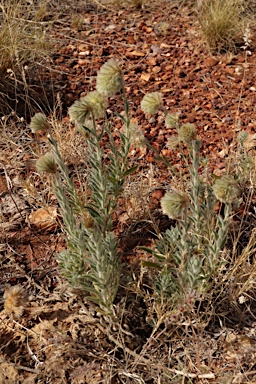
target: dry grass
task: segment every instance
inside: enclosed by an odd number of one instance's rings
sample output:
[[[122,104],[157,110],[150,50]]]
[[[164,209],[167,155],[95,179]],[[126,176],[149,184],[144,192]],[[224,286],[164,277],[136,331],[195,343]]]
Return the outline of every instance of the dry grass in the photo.
[[[28,91],[30,80],[35,77],[35,69],[39,69],[39,65],[49,60],[49,56],[52,46],[50,42],[50,22],[42,21],[47,13],[47,2],[42,2],[38,6],[31,4],[24,0],[0,0],[0,18],[1,22],[0,39],[0,93],[2,113],[5,114],[10,108],[15,111],[20,98],[26,102],[29,98]]]
[[[211,51],[216,51],[220,52],[234,50],[237,37],[243,35],[245,24],[245,20],[243,16],[244,6],[244,0],[203,0],[198,2],[198,18],[201,30],[202,38],[203,40]]]

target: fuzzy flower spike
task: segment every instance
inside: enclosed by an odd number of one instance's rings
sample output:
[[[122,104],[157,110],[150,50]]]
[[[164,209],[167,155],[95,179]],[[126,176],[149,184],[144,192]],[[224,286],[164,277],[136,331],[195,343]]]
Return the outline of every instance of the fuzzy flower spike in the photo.
[[[44,114],[39,112],[40,113],[37,113],[32,117],[30,125],[30,128],[33,133],[35,133],[39,131],[47,131],[50,129],[50,125],[47,120],[45,115]]]
[[[36,168],[38,172],[42,172],[49,173],[53,174],[56,173],[57,167],[53,154],[49,152],[47,152],[38,159],[36,163]]]
[[[172,127],[178,128],[179,126],[179,116],[176,114],[171,114],[167,113],[165,120],[165,126],[168,128],[174,128]]]
[[[97,91],[104,95],[104,96],[109,97],[113,96],[122,89],[123,84],[123,80],[122,71],[116,61],[113,58],[109,60],[104,64],[103,64],[98,73],[96,83],[96,87]]]
[[[75,101],[73,105],[69,109],[68,111],[71,121],[79,125],[84,125],[87,120],[90,116],[91,112],[96,120],[97,119],[103,117],[107,107],[107,103],[106,99],[102,94],[97,91],[90,92],[79,100]]]
[[[220,202],[225,203],[232,203],[233,200],[239,196],[240,192],[237,182],[234,179],[227,175],[225,175],[218,179],[216,180],[212,188],[215,196]]]
[[[137,123],[131,123],[129,127],[130,132],[130,136],[131,144],[133,147],[142,149],[141,148],[145,147],[146,143],[146,140],[141,128],[139,127]]]
[[[181,214],[188,206],[190,202],[189,197],[185,194],[181,192],[175,191],[171,191],[173,192],[167,192],[163,198],[161,200],[161,206],[163,213],[167,215],[169,218],[174,219],[178,218]]]
[[[142,111],[146,114],[153,115],[157,113],[159,109],[162,105],[162,94],[159,92],[151,92],[153,93],[146,94],[143,98],[141,102],[141,107]]]
[[[196,129],[194,124],[189,123],[185,123],[180,127],[179,132],[178,130],[180,140],[186,143],[190,143],[192,141],[196,139],[197,134]]]
[[[26,306],[28,302],[28,296],[26,292],[23,288],[23,287],[19,285],[15,285],[6,289],[3,296],[5,301],[4,303],[4,307],[6,314],[13,318],[15,317],[18,318],[22,316],[25,310]]]

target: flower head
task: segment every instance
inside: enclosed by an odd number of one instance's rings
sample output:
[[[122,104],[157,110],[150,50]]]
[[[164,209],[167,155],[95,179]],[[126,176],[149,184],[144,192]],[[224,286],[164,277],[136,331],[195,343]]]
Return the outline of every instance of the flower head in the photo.
[[[45,115],[44,114],[39,112],[40,113],[36,113],[32,118],[30,124],[30,128],[33,133],[35,133],[39,131],[47,131],[50,129],[50,125],[47,120]]]
[[[97,91],[104,95],[105,96],[110,97],[114,95],[121,90],[123,83],[122,71],[116,61],[112,58],[102,65],[97,75],[96,86]]]
[[[175,127],[178,128],[179,126],[179,116],[176,114],[169,114],[169,112],[166,116],[165,121],[165,125],[167,128],[171,128]]]
[[[181,192],[175,191],[171,191],[173,192],[167,192],[163,198],[161,200],[161,206],[163,213],[167,215],[169,218],[174,219],[178,217],[179,217],[182,212],[189,204],[189,197],[185,194]]]
[[[108,105],[107,102],[106,97],[101,93],[97,91],[91,91],[93,92],[89,92],[84,98],[84,101],[88,103],[88,104],[91,108],[94,116],[96,119],[99,118],[103,117]]]
[[[136,148],[141,148],[145,146],[146,142],[145,136],[144,135],[140,127],[135,123],[131,123],[129,127],[131,144],[133,146]]]
[[[23,288],[23,287],[19,285],[14,285],[16,286],[10,286],[12,287],[6,289],[3,296],[5,301],[4,304],[4,308],[6,313],[13,318],[14,317],[18,318],[21,317],[24,311],[28,301],[28,296],[26,292]]]
[[[196,139],[196,132],[195,125],[190,123],[184,123],[180,128],[178,132],[179,134],[180,140],[184,142],[188,143]]]
[[[169,137],[166,146],[167,144],[167,148],[171,150],[176,148],[179,147],[180,143],[180,139],[179,136],[175,135],[173,135]]]
[[[107,103],[105,98],[102,94],[97,91],[93,91],[88,93],[87,95],[74,102],[74,103],[68,110],[71,121],[79,125],[83,125],[88,118],[91,113],[93,114],[96,119],[102,117],[107,107]]]
[[[49,152],[48,152],[42,156],[37,160],[36,164],[36,168],[38,172],[55,173],[56,173],[57,167],[53,154]]]
[[[88,118],[91,111],[91,109],[89,105],[84,99],[84,98],[79,99],[81,100],[77,100],[69,107],[68,111],[70,118],[71,122],[73,122],[79,125],[83,125],[87,118]]]
[[[240,192],[237,182],[234,179],[227,175],[225,175],[218,179],[217,179],[213,185],[213,191],[215,196],[220,202],[227,203],[231,203],[235,198],[239,196]]]
[[[151,92],[153,93],[146,94],[143,98],[141,102],[141,108],[144,113],[152,115],[157,113],[158,110],[162,104],[162,94],[159,92]]]

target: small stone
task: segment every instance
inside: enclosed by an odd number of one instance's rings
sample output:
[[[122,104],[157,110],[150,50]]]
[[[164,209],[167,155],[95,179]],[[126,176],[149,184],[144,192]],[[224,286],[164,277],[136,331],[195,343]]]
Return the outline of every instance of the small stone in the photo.
[[[204,61],[207,66],[211,68],[211,67],[215,66],[218,62],[219,61],[215,58],[213,57],[209,57],[204,60]]]

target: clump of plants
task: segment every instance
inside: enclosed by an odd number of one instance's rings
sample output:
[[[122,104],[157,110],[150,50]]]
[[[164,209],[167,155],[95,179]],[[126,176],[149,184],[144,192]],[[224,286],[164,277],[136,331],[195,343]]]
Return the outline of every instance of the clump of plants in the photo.
[[[207,292],[213,287],[220,271],[227,262],[222,255],[226,243],[228,231],[232,215],[232,208],[234,204],[239,204],[239,197],[241,193],[238,182],[233,176],[227,174],[220,177],[215,176],[210,180],[204,180],[199,173],[199,168],[204,166],[200,158],[200,141],[197,137],[195,125],[190,123],[180,124],[178,115],[169,114],[162,104],[162,98],[160,93],[152,93],[145,96],[142,101],[141,106],[144,112],[151,115],[162,109],[166,115],[165,120],[166,126],[174,129],[174,134],[169,140],[169,146],[180,147],[188,150],[189,156],[183,156],[189,175],[189,182],[185,191],[174,189],[167,192],[161,200],[162,211],[170,218],[176,220],[175,224],[162,235],[156,245],[155,250],[145,248],[146,251],[152,255],[152,260],[142,263],[155,270],[153,286],[154,292],[153,306],[157,314],[158,324],[162,323],[170,314],[177,313],[184,303],[190,303],[186,306],[189,311],[196,301],[206,297]],[[218,210],[218,204],[221,204]]]
[[[112,219],[119,197],[123,191],[125,178],[136,169],[130,168],[127,159],[129,154],[131,142],[131,136],[129,112],[121,69],[115,60],[111,59],[102,66],[98,74],[96,89],[74,103],[69,109],[69,114],[77,129],[85,135],[89,170],[87,181],[89,190],[87,203],[83,202],[78,195],[74,182],[69,176],[69,172],[58,149],[57,143],[50,134],[51,152],[44,155],[37,160],[37,170],[53,174],[53,188],[59,202],[67,241],[67,249],[59,255],[60,269],[71,285],[87,294],[89,299],[97,304],[104,313],[113,314],[113,303],[118,287],[119,278],[120,256],[118,249],[118,241],[114,235]],[[124,125],[123,132],[118,132],[121,144],[118,148],[114,141],[112,128],[106,114],[107,101],[109,97],[120,91],[122,92],[124,104],[124,116],[119,115]],[[31,127],[33,132],[49,129],[48,123],[42,114],[38,113],[32,118]],[[102,138],[107,135],[108,139],[107,152],[107,159],[103,161],[105,154],[101,146]],[[101,120],[101,125],[96,124],[97,120]]]
[[[243,35],[245,28],[247,22],[243,13],[245,9],[245,4],[244,0],[203,0],[198,2],[198,19],[200,26],[202,38],[210,50],[220,52],[225,51],[234,50],[236,43],[238,37]]]
[[[59,150],[58,145],[51,132],[51,127],[44,115],[39,113],[32,118],[30,126],[33,132],[48,131],[51,150],[38,159],[36,166],[39,172],[48,172],[51,176],[54,191],[59,203],[67,245],[67,249],[58,255],[60,271],[71,285],[82,292],[84,296],[96,304],[100,311],[111,316],[115,315],[114,302],[119,286],[121,264],[118,239],[114,233],[113,219],[119,199],[122,195],[127,177],[137,169],[129,164],[130,146],[147,145],[151,148],[138,125],[131,122],[122,71],[119,65],[114,59],[110,59],[101,68],[97,76],[96,89],[75,102],[69,109],[69,115],[77,130],[83,134],[85,139],[88,166],[86,170],[87,196],[85,201],[80,195]],[[205,161],[200,158],[200,142],[194,124],[181,123],[178,115],[169,113],[164,107],[161,93],[154,92],[145,95],[141,102],[141,109],[149,116],[160,111],[165,114],[165,125],[173,130],[173,134],[167,144],[169,148],[179,148],[179,153],[184,149],[183,161],[188,171],[188,176],[183,188],[170,188],[161,200],[162,213],[174,220],[172,225],[165,233],[161,233],[154,249],[144,248],[149,255],[147,260],[142,262],[142,269],[151,271],[148,275],[147,288],[140,291],[148,306],[149,317],[153,322],[155,331],[162,323],[174,318],[179,319],[179,314],[194,310],[196,303],[207,300],[207,295],[215,289],[216,284],[227,286],[226,269],[231,261],[230,252],[225,248],[234,207],[240,206],[241,192],[238,175],[227,173],[220,177],[214,175],[204,178],[198,170],[204,167]],[[123,121],[123,129],[114,132],[110,117],[106,113],[108,98],[114,96],[119,91],[123,97],[124,112],[115,114]],[[162,158],[169,167],[170,160]],[[119,135],[118,145],[115,139]],[[132,276],[126,278],[132,282]]]

